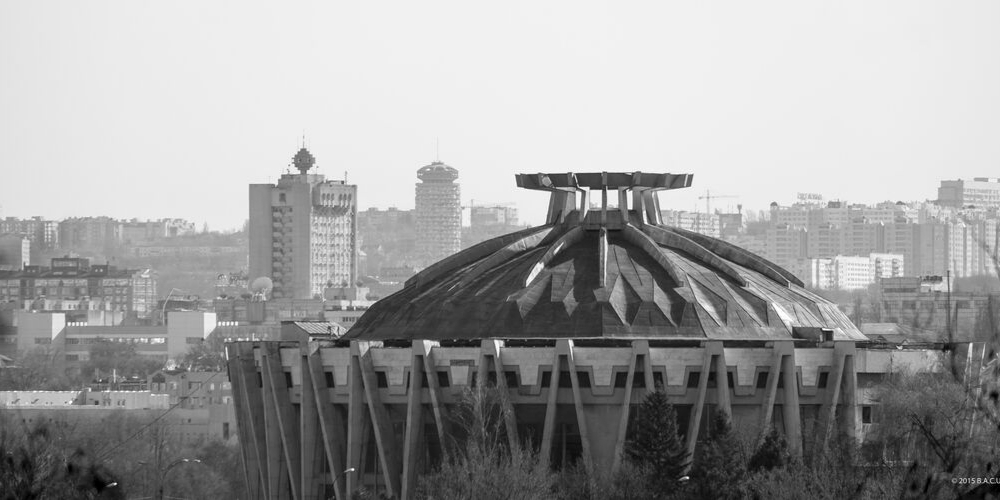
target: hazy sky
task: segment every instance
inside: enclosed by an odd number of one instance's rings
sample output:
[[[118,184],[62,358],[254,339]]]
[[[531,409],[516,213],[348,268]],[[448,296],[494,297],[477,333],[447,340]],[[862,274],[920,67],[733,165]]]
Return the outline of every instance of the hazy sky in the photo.
[[[537,223],[543,218],[546,195],[515,188],[514,172],[644,171],[694,173],[694,188],[661,195],[664,208],[694,209],[704,191],[738,196],[746,208],[761,209],[771,201],[794,202],[795,192],[814,192],[855,202],[934,198],[940,178],[1000,176],[1000,1],[674,2],[274,2],[4,1],[0,2],[0,201],[3,216],[183,217],[221,229],[239,226],[247,216],[248,184],[276,181],[297,149],[303,132],[323,174],[358,184],[361,206],[412,208],[416,169],[435,159],[435,141],[440,138],[440,159],[460,170],[463,200],[518,202],[524,219]],[[725,199],[712,206],[722,208],[737,201]]]

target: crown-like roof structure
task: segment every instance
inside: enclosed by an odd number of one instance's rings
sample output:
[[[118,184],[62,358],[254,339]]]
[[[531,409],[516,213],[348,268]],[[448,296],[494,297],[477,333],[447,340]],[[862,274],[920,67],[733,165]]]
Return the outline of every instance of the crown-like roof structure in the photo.
[[[818,339],[828,329],[835,340],[862,340],[866,338],[835,305],[805,289],[794,275],[767,260],[727,242],[663,224],[656,192],[691,186],[691,174],[603,173],[520,174],[515,177],[518,187],[551,192],[546,224],[485,241],[440,261],[412,277],[400,291],[374,304],[344,337],[367,340],[400,340],[549,339],[562,338],[595,339],[618,338],[660,340],[765,340]],[[598,208],[591,208],[591,195],[600,196]]]
[[[303,146],[295,155],[293,158],[293,164],[296,169],[300,171],[301,174],[306,174],[315,164],[315,157]]]
[[[439,161],[434,162],[421,168],[417,171],[417,178],[424,182],[444,182],[449,183],[455,181],[459,178],[458,170]]]

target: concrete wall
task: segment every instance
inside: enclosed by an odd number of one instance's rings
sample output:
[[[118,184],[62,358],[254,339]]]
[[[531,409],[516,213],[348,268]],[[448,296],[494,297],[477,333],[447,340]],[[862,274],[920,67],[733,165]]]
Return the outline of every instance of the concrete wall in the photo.
[[[510,420],[506,424],[511,434],[531,440],[549,464],[560,465],[579,457],[593,474],[613,471],[619,466],[630,412],[652,388],[661,384],[677,411],[687,448],[692,453],[715,408],[731,414],[738,429],[762,435],[772,426],[784,432],[793,454],[802,455],[837,431],[862,439],[858,394],[859,380],[875,380],[897,366],[940,371],[941,352],[926,350],[861,350],[851,342],[799,343],[778,341],[755,347],[730,347],[719,341],[707,341],[696,347],[650,347],[648,341],[638,340],[618,346],[585,347],[563,339],[548,347],[506,347],[502,341],[484,340],[479,347],[441,347],[430,341],[414,341],[410,347],[387,347],[355,341],[348,347],[325,347],[318,343],[244,342],[229,344],[229,367],[242,443],[258,443],[242,450],[254,481],[252,496],[267,498],[285,495],[279,484],[287,473],[294,496],[304,498],[333,485],[322,481],[329,473],[353,467],[357,470],[344,476],[348,491],[375,484],[377,459],[379,480],[391,495],[411,498],[417,476],[435,463],[435,444],[450,439],[444,414],[472,388],[486,380],[507,390]],[[329,469],[324,472],[317,454],[325,454]],[[344,498],[343,485],[336,485],[338,498]],[[283,452],[300,459],[285,462]]]
[[[66,326],[65,313],[35,313],[23,311],[18,311],[16,315],[16,324],[18,339],[17,347],[19,351],[27,351],[39,347],[43,347],[55,350],[62,350]]]

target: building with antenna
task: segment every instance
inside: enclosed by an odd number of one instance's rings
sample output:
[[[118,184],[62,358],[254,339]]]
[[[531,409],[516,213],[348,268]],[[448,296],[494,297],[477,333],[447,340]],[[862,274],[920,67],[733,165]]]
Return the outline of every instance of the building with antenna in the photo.
[[[346,180],[328,180],[322,175],[310,172],[315,166],[315,157],[303,146],[293,158],[292,165],[297,173],[288,172],[282,175],[277,184],[251,184],[249,190],[249,280],[267,276],[273,283],[272,297],[277,298],[305,299],[320,296],[328,286],[353,286],[357,279],[357,186],[346,184]]]
[[[458,170],[439,161],[436,161],[417,170],[417,177],[422,181],[416,184],[415,205],[417,236],[417,254],[421,265],[429,264],[461,251],[461,232],[462,212],[459,184],[455,182],[458,178]]]

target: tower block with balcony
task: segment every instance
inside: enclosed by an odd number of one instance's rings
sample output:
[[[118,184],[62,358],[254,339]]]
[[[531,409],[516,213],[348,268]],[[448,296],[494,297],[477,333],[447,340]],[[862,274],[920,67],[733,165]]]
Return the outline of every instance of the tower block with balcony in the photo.
[[[287,172],[281,176],[277,184],[251,184],[249,192],[250,217],[249,224],[249,274],[251,278],[268,277],[274,282],[273,297],[303,299],[320,295],[327,286],[351,286],[357,281],[357,187],[340,180],[327,180],[323,175],[315,173],[315,157],[303,146],[293,157],[292,165],[298,173]]]

